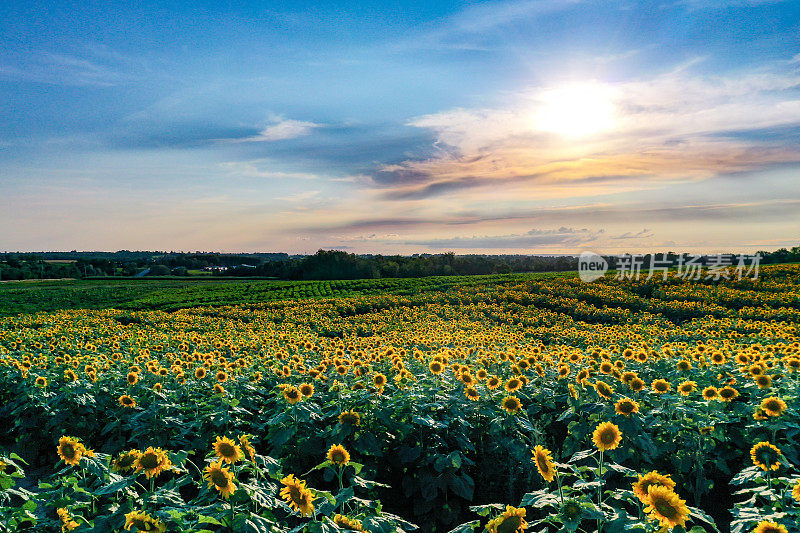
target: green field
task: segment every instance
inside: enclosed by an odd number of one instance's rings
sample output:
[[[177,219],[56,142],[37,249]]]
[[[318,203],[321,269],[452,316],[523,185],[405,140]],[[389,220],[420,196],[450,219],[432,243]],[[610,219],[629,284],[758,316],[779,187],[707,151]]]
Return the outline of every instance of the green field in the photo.
[[[570,275],[574,273],[533,273],[484,276],[463,276],[391,279],[327,281],[300,281],[217,279],[163,279],[151,278],[115,280],[67,280],[12,282],[0,283],[0,316],[64,309],[94,309],[113,308],[135,310],[170,310],[199,306],[250,304],[282,299],[313,298],[384,294],[413,294],[424,292],[445,290],[451,287],[469,286],[477,284],[503,284],[519,280]]]

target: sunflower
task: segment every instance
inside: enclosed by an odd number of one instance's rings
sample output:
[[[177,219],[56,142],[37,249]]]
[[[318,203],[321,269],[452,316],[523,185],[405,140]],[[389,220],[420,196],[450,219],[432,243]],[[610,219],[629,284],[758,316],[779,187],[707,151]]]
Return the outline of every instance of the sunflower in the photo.
[[[551,452],[545,448],[539,445],[534,448],[533,457],[539,472],[546,482],[552,482],[556,473],[556,469],[551,456]]]
[[[695,381],[687,380],[679,384],[677,389],[679,393],[683,396],[687,396],[696,390],[697,384]]]
[[[127,375],[126,379],[128,384],[133,385],[137,383],[139,379],[139,377],[137,373],[133,372],[129,372]]]
[[[503,513],[492,520],[486,526],[488,533],[514,533],[518,531],[523,531],[527,528],[527,524],[524,519],[527,511],[523,508],[517,508],[507,505],[506,509]]]
[[[502,400],[501,405],[508,413],[513,414],[517,412],[522,406],[521,401],[515,396],[507,396]]]
[[[441,362],[437,361],[432,361],[429,365],[429,369],[431,373],[437,375],[441,374],[444,370],[445,368],[443,364]]]
[[[246,434],[243,434],[238,437],[241,446],[246,452],[251,461],[255,462],[255,456],[256,452],[250,441],[250,435]]]
[[[768,416],[776,417],[780,416],[787,410],[787,404],[781,399],[773,396],[763,399],[760,405],[760,409]]]
[[[66,464],[74,466],[79,463],[85,451],[85,447],[75,438],[66,436],[62,436],[59,440],[57,448],[60,459],[64,461]]]
[[[207,481],[209,488],[214,488],[219,491],[222,497],[226,499],[236,490],[235,480],[228,468],[223,467],[223,459],[209,464],[204,470],[203,478]]]
[[[218,382],[224,382],[228,380],[228,374],[223,370],[219,370],[216,374],[215,376]]]
[[[761,521],[753,531],[753,533],[789,533],[786,527],[777,523],[769,521]]]
[[[66,508],[58,508],[56,511],[61,523],[61,528],[62,532],[70,531],[78,527],[79,523],[74,520]]]
[[[377,373],[373,378],[373,383],[375,387],[379,388],[384,387],[387,381],[387,377],[383,374],[381,373]]]
[[[131,396],[127,395],[123,395],[118,398],[119,405],[124,406],[122,407],[133,408],[137,406],[136,402]]]
[[[156,392],[162,392],[163,386],[160,382],[158,382],[153,385],[153,390]]]
[[[39,376],[41,377],[37,377],[35,381],[35,385],[42,388],[46,387],[48,383],[46,378]]]
[[[601,451],[613,450],[618,447],[622,439],[622,434],[617,425],[610,422],[604,422],[597,425],[593,433],[593,444]]]
[[[136,461],[142,453],[138,449],[133,449],[119,455],[119,457],[112,462],[112,470],[116,472],[121,471],[128,471],[134,468]]]
[[[572,524],[576,525],[580,523],[583,513],[583,509],[579,501],[575,499],[569,498],[564,501],[559,510],[559,515],[566,524]]]
[[[340,466],[344,466],[348,464],[350,460],[350,455],[348,451],[341,445],[332,445],[327,454],[327,460],[334,464]]]
[[[652,387],[653,391],[659,394],[662,394],[670,391],[672,385],[667,381],[663,379],[658,379],[652,382]]]
[[[518,390],[522,387],[522,382],[519,378],[513,377],[506,382],[505,387],[506,392],[514,392]]]
[[[679,525],[683,527],[686,521],[689,517],[689,510],[684,500],[680,499],[678,495],[671,489],[665,486],[651,486],[648,489],[648,499],[647,506],[644,510],[654,520],[658,520],[661,526],[672,528]]]
[[[480,396],[476,388],[471,386],[465,388],[465,394],[466,395],[468,399],[475,401],[479,400]]]
[[[595,383],[594,387],[598,395],[606,399],[611,399],[614,392],[614,390],[611,386],[606,383],[599,380]]]
[[[362,524],[359,520],[349,518],[343,515],[339,514],[335,514],[333,518],[334,523],[341,529],[352,531],[364,531]]]
[[[718,398],[718,389],[713,386],[708,386],[703,389],[702,394],[703,398],[708,401]]]
[[[639,412],[639,403],[635,401],[628,398],[624,398],[615,403],[615,410],[617,414],[623,415],[629,418],[631,415]]]
[[[360,414],[352,410],[341,412],[338,418],[341,424],[347,424],[351,425],[356,426],[360,425],[361,419]]]
[[[635,392],[639,392],[645,388],[645,382],[640,378],[635,376],[628,384],[630,389]]]
[[[771,470],[775,471],[779,469],[781,452],[777,447],[766,441],[762,441],[752,447],[750,453],[751,459],[754,465],[765,471]]]
[[[156,476],[165,471],[171,469],[172,465],[164,450],[157,448],[149,447],[136,459],[135,466],[137,472],[143,471],[148,479],[152,477]]]
[[[795,484],[792,490],[792,494],[793,498],[799,502],[800,502],[800,480],[798,480]]]
[[[729,402],[735,399],[739,396],[739,392],[734,388],[730,386],[726,386],[718,390],[719,398],[724,402]]]
[[[759,389],[769,389],[772,385],[772,377],[765,374],[754,376],[754,380]]]
[[[126,521],[124,527],[125,530],[129,530],[135,527],[137,531],[144,532],[149,532],[166,533],[166,527],[160,520],[153,518],[145,513],[134,511],[129,513],[125,514]]]
[[[638,481],[632,484],[632,489],[635,494],[643,504],[649,504],[649,497],[648,490],[650,486],[663,486],[673,490],[676,486],[676,484],[669,475],[664,475],[660,474],[656,471],[651,471],[643,476],[641,475],[638,476]]]
[[[298,389],[292,386],[288,386],[283,389],[282,393],[284,398],[288,403],[293,404],[297,403],[302,400],[302,395]]]
[[[568,384],[568,389],[571,397],[575,399],[578,399],[579,395],[577,390],[574,386],[572,383]]]
[[[294,475],[291,474],[281,479],[281,483],[285,486],[280,490],[279,494],[295,511],[300,512],[302,516],[310,516],[314,511],[313,496],[310,490],[306,488],[305,482],[295,478]]]
[[[486,385],[490,390],[494,390],[498,388],[501,384],[501,380],[496,376],[492,376],[488,378]]]
[[[232,464],[243,459],[243,454],[241,448],[230,438],[217,436],[215,442],[213,443],[214,451],[219,459],[229,464]]]
[[[222,395],[226,394],[226,389],[219,383],[214,384],[214,385],[212,390],[214,394],[218,395]]]
[[[206,377],[207,373],[206,369],[202,367],[200,367],[195,370],[194,375],[196,379],[203,379]]]
[[[314,393],[314,388],[313,384],[306,383],[302,383],[299,387],[299,390],[302,395],[307,398],[311,397]]]

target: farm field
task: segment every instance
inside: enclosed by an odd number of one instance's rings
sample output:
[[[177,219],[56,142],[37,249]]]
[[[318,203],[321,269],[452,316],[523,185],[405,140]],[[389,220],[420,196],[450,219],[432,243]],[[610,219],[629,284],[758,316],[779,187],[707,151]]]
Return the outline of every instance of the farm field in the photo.
[[[605,279],[589,284],[568,275],[511,275],[341,281],[127,280],[0,284],[0,427],[0,531],[93,531],[434,532],[725,532],[792,533],[800,530],[800,264],[764,266],[758,280],[689,282],[675,277],[638,281]]]

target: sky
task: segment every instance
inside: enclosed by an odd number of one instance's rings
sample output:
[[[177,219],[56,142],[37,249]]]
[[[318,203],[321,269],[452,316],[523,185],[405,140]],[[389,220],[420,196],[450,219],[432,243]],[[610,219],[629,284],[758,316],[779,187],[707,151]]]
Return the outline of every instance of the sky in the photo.
[[[648,252],[752,252],[800,245],[800,1],[694,0],[629,1],[527,0],[481,2],[325,1],[264,2],[223,0],[186,2],[9,0],[0,4],[0,229],[0,250],[147,250],[312,253],[319,249],[339,249],[356,253],[408,254],[425,252],[550,254]]]

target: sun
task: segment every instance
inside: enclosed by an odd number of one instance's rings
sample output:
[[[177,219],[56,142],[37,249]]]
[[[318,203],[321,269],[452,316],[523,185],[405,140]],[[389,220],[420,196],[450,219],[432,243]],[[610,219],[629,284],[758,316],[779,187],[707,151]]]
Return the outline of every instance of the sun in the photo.
[[[539,130],[553,133],[568,138],[577,138],[586,137],[611,130],[614,126],[616,111],[612,96],[612,92],[609,87],[596,83],[579,83],[543,90],[538,97],[539,107],[534,113],[534,126]]]

